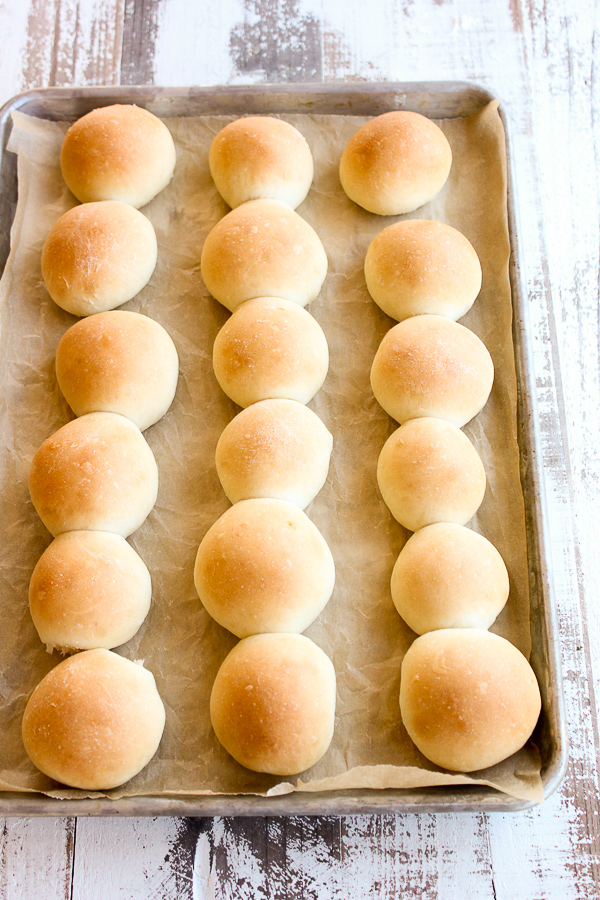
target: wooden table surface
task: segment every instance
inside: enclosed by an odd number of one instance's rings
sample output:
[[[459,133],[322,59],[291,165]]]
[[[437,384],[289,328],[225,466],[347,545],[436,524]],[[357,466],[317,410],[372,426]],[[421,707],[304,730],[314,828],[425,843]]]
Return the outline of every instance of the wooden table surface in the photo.
[[[593,0],[222,0],[211,4],[186,0],[5,0],[0,5],[0,102],[25,89],[50,85],[122,84],[199,85],[287,82],[471,80],[488,87],[504,100],[512,121],[521,227],[533,335],[552,557],[571,748],[568,773],[560,790],[543,806],[517,814],[410,815],[245,819],[5,819],[0,828],[0,899],[213,898],[332,898],[401,897],[513,900],[587,900],[600,896],[600,833],[598,699],[600,692],[599,512],[600,502],[598,303],[599,249],[598,209],[599,97],[597,77],[599,11]]]

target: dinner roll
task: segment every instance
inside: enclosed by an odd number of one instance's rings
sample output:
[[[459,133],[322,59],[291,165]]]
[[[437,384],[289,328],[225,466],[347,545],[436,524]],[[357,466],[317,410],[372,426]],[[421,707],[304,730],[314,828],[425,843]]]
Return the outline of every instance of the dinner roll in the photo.
[[[229,500],[233,503],[251,498],[270,498],[289,501],[304,509],[320,491],[326,481],[333,442],[332,436],[319,417],[305,406],[295,401],[274,399],[259,402],[245,409],[229,423],[222,433],[216,448],[216,467],[223,488]]]
[[[84,316],[112,309],[132,299],[149,281],[157,262],[157,241],[153,226],[143,214],[124,203],[113,201],[105,201],[77,206],[64,213],[53,225],[44,244],[41,260],[42,273],[47,290],[56,304],[66,311],[78,316]]]
[[[159,420],[167,411],[174,397],[178,376],[178,357],[173,341],[162,326],[148,316],[126,311],[114,311],[99,314],[77,322],[66,331],[59,343],[56,355],[56,373],[59,386],[68,403],[77,416],[99,411],[118,413],[132,420],[142,431]]]
[[[218,671],[210,697],[210,715],[215,734],[228,753],[238,762],[250,770],[283,776],[295,775],[313,766],[326,752],[333,737],[336,694],[335,669],[326,654],[305,636],[294,634],[262,634],[245,638],[231,650]]]
[[[397,611],[412,630],[419,634],[444,628],[489,628],[505,605],[509,592],[509,579],[505,564],[495,547],[486,539],[472,530],[454,523],[439,523],[424,527],[412,535],[400,553],[391,576],[391,595]]]
[[[104,532],[74,531],[58,535],[42,555],[32,574],[29,589],[30,613],[41,640],[51,650],[55,648],[64,653],[85,649],[104,648],[109,649],[124,644],[138,631],[150,608],[151,594],[151,579],[145,564],[128,543],[120,535]]]
[[[196,559],[194,576],[197,592],[208,613],[221,625],[239,637],[265,632],[303,632],[320,613],[333,593],[335,570],[332,555],[324,539],[316,527],[296,505],[285,501],[270,499],[250,499],[237,503],[223,514],[209,530],[201,542]]]
[[[524,656],[507,640],[487,631],[478,629],[446,629],[431,632],[416,639],[405,655],[401,671],[400,704],[402,719],[409,735],[423,755],[436,765],[455,771],[468,772],[492,766],[510,756],[522,747],[533,732],[541,709],[540,693],[534,673]]]
[[[370,295],[386,314],[399,321],[414,315],[427,314],[441,315],[453,320],[461,318],[471,307],[481,288],[482,272],[477,254],[467,238],[451,226],[438,222],[418,219],[401,221],[389,226],[379,233],[370,244],[365,260],[365,278]]]
[[[223,391],[237,404],[244,407],[261,400],[279,398],[308,403],[323,384],[328,370],[329,358],[327,341],[321,327],[306,310],[291,301],[267,297],[247,301],[239,306],[217,335],[213,351],[213,364],[216,377]]]
[[[165,722],[165,712],[151,672],[137,664],[105,649],[83,651],[61,662],[45,676],[33,692],[26,706],[22,726],[22,734],[26,752],[36,767],[49,777],[72,787],[91,791],[111,789],[124,783],[141,771],[155,754],[161,739]]]
[[[170,132],[163,122],[150,112],[134,105],[114,105],[93,110],[74,123],[67,131],[62,144],[60,159],[62,173],[67,186],[82,203],[104,200],[118,200],[137,208],[144,206],[169,184],[173,175],[176,159],[176,151]]]
[[[67,531],[109,531],[126,537],[141,526],[156,502],[158,483],[157,466],[151,450],[137,427],[128,419],[118,414],[99,412],[83,416],[68,423],[45,441],[34,455],[29,474],[29,489],[33,504],[44,524],[54,536]]]
[[[407,319],[393,327],[384,337],[376,354],[371,368],[371,385],[376,399],[389,415],[401,423],[411,419],[426,416],[444,419],[459,427],[463,426],[483,408],[490,394],[494,375],[493,361],[485,345],[472,331],[453,321],[440,316],[422,315]]]
[[[305,306],[318,295],[327,272],[327,257],[319,237],[307,222],[282,202],[271,200],[254,200],[243,204],[230,212],[213,227],[204,243],[201,259],[201,273],[208,291],[232,312],[244,301],[262,297],[280,297]]]
[[[348,197],[368,211],[381,215],[397,215],[413,211],[433,199],[445,184],[451,167],[452,155],[448,141],[439,127],[429,119],[415,112],[396,111],[383,114],[369,121],[358,130],[349,141],[342,155],[340,166],[340,180]]]
[[[247,201],[258,199],[273,199],[282,201],[294,209],[305,199],[313,179],[314,169],[311,151],[304,137],[295,127],[280,119],[268,116],[248,116],[234,121],[225,126],[212,141],[209,156],[210,171],[218,191],[231,208]]]
[[[486,484],[484,467],[470,440],[455,426],[437,418],[420,418],[410,420],[397,429],[386,441],[379,457],[377,472],[378,483],[383,499],[398,522],[412,532],[438,522],[452,522],[465,525],[472,517],[482,503]]]

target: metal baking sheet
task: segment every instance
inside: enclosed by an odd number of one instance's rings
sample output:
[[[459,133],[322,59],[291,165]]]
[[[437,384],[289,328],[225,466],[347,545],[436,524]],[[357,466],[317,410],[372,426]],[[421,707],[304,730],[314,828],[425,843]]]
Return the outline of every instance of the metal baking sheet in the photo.
[[[458,82],[363,85],[307,85],[246,87],[174,88],[137,87],[55,88],[31,91],[14,98],[0,110],[0,271],[4,269],[9,252],[9,235],[17,200],[16,157],[6,151],[13,109],[44,119],[73,121],[94,108],[115,103],[137,103],[159,116],[179,116],[305,113],[374,116],[389,110],[408,109],[439,119],[472,115],[495,98],[486,90],[473,84]],[[500,113],[506,132],[508,168],[508,209],[511,250],[510,274],[513,308],[513,333],[518,384],[518,429],[521,458],[521,477],[526,508],[531,600],[532,663],[542,691],[542,712],[534,737],[542,759],[541,776],[547,798],[562,780],[567,761],[564,705],[558,651],[556,614],[545,523],[547,516],[540,457],[541,433],[537,414],[530,331],[518,237],[519,231],[512,166],[509,122],[501,104]],[[399,812],[515,811],[530,807],[534,803],[515,799],[488,787],[439,787],[423,789],[352,790],[321,793],[294,793],[276,797],[221,795],[187,798],[168,795],[138,796],[117,800],[101,799],[57,800],[41,794],[0,792],[0,816],[72,815],[134,816],[149,815],[205,816],[220,815],[320,815]]]

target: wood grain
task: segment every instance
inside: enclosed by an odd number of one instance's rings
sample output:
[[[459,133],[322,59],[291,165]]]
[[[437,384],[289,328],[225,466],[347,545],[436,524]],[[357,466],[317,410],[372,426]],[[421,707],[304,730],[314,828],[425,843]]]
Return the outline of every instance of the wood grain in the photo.
[[[0,899],[5,900],[16,900],[20,898],[39,898],[45,900],[71,900],[71,875],[74,852],[76,820],[71,818],[54,820],[32,819],[9,819],[0,824]]]
[[[600,694],[600,627],[598,534],[600,529],[599,381],[599,160],[598,29],[598,9],[590,0],[573,5],[569,0],[419,0],[331,0],[228,0],[210,5],[175,0],[11,0],[0,7],[5,46],[0,59],[0,82],[5,100],[20,89],[48,84],[119,83],[205,84],[306,80],[475,80],[498,92],[510,114],[515,159],[523,257],[527,276],[549,527],[571,741],[571,764],[562,789],[544,807],[516,815],[365,816],[333,818],[90,820],[59,820],[6,820],[0,833],[0,897],[147,898],[332,898],[403,897],[492,900],[591,900],[600,896],[600,836],[598,702]]]

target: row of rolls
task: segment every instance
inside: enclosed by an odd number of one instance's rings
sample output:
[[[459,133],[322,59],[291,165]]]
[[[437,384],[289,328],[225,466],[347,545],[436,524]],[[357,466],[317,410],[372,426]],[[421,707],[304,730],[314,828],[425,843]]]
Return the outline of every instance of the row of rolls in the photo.
[[[216,675],[210,698],[210,716],[217,738],[236,761],[255,771],[284,776],[294,775],[314,765],[328,749],[334,730],[336,691],[335,667],[325,653],[301,633],[317,618],[332,595],[335,579],[335,562],[323,536],[304,511],[325,484],[334,440],[320,418],[306,406],[322,386],[328,371],[329,349],[322,329],[305,307],[318,296],[327,272],[327,257],[318,235],[294,209],[307,195],[313,176],[312,154],[303,136],[289,124],[273,118],[251,117],[230,122],[213,140],[209,160],[212,176],[223,198],[233,209],[209,232],[202,251],[202,276],[211,294],[233,313],[214,340],[213,369],[223,391],[243,409],[225,428],[216,447],[216,470],[231,506],[208,531],[198,549],[194,575],[198,595],[211,617],[241,639],[226,657]],[[282,168],[278,171],[255,165],[257,148],[268,146]]]
[[[390,592],[398,613],[418,636],[403,658],[400,680],[400,712],[405,729],[424,757],[438,766],[466,773],[495,765],[520,749],[532,734],[542,703],[536,678],[526,658],[508,641],[489,630],[509,599],[509,575],[500,553],[485,537],[466,527],[481,506],[486,489],[486,473],[477,449],[461,429],[482,411],[489,398],[494,380],[494,363],[484,343],[471,330],[456,322],[470,310],[482,287],[482,269],[475,249],[464,235],[445,223],[420,219],[404,219],[383,229],[370,244],[364,262],[365,283],[373,300],[396,323],[384,336],[374,358],[370,375],[373,394],[382,408],[399,426],[385,442],[376,465],[379,490],[393,517],[411,534],[401,551],[391,573]],[[397,184],[394,197],[380,169],[369,164],[370,176],[378,175],[362,205],[381,214],[410,212],[437,196],[450,172],[453,154],[445,135],[432,121],[413,119],[405,139],[414,144],[416,129],[423,128],[419,140],[433,148],[416,196],[414,185]],[[402,114],[389,113],[372,120],[356,133],[345,150],[341,168],[358,196],[365,188],[364,158],[374,155],[386,158],[402,125]]]
[[[67,656],[40,681],[26,704],[22,725],[23,742],[30,759],[45,775],[68,786],[88,790],[106,790],[124,784],[144,768],[158,749],[165,725],[165,709],[151,671],[111,650],[132,639],[145,620],[151,606],[152,584],[148,567],[126,539],[140,528],[156,504],[159,474],[154,454],[142,433],[160,420],[171,406],[178,382],[179,362],[175,345],[164,327],[146,315],[116,309],[137,295],[150,280],[158,259],[158,241],[151,221],[139,210],[171,181],[176,155],[172,136],[162,121],[138,107],[118,106],[91,111],[68,129],[61,148],[61,168],[66,184],[79,203],[60,216],[46,237],[41,256],[42,279],[56,305],[79,319],[65,331],[56,349],[55,370],[58,387],[75,417],[43,442],[33,457],[29,473],[29,491],[35,509],[54,539],[37,562],[30,580],[29,601],[32,620],[43,643]],[[116,153],[121,165],[110,165]]]

